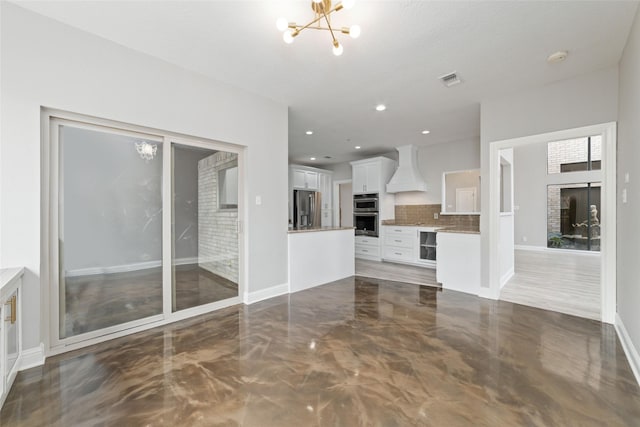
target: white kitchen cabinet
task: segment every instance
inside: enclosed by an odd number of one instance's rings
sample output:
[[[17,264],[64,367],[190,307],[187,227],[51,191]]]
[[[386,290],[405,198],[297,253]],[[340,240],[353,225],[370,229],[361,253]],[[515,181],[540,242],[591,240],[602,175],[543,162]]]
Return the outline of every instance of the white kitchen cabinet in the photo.
[[[416,233],[416,227],[393,227],[383,226],[383,260],[397,261],[407,263],[413,263],[415,259]]]
[[[295,169],[294,168],[292,172],[293,176],[293,188],[298,189],[318,190],[318,172],[314,171]]]
[[[385,185],[392,175],[395,170],[395,161],[384,157],[377,157],[375,158],[351,162],[352,168],[352,174],[353,194],[379,193],[384,192]]]
[[[466,233],[444,232],[437,233],[438,253],[437,271],[436,273],[437,281],[441,283],[444,289],[450,289],[477,295],[480,290],[481,267],[480,262],[481,254],[480,237],[480,233],[470,234]]]
[[[332,178],[331,174],[327,173],[319,173],[319,190],[321,193],[321,201],[323,210],[330,209],[332,208]]]
[[[22,281],[23,269],[18,268],[0,270],[0,318],[0,406],[2,405],[14,381],[20,366],[22,351],[21,317]]]
[[[436,268],[436,242],[437,228],[431,227],[401,226],[383,226],[382,229],[383,242],[382,247],[382,259],[387,261],[404,263],[423,267],[432,268]]]
[[[380,239],[377,237],[365,236],[361,236],[357,235],[355,238],[355,258],[379,261],[381,260],[380,249]]]

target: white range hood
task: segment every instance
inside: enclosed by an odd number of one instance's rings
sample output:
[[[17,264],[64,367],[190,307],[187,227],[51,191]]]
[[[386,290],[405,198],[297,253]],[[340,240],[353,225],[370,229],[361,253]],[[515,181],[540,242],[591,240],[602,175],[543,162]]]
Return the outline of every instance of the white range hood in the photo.
[[[399,151],[399,166],[386,187],[387,193],[392,193],[414,191],[427,191],[427,186],[418,169],[417,152],[417,147],[413,145],[406,145],[395,148]]]

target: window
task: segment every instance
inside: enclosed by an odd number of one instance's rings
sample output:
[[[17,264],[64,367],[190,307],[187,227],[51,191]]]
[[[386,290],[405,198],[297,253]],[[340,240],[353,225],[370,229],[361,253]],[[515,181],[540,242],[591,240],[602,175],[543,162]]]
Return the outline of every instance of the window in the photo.
[[[218,170],[219,207],[221,209],[237,209],[238,205],[238,167],[236,162],[233,166]]]
[[[587,183],[560,185],[551,185],[547,186],[548,232],[548,247],[553,248],[598,251],[600,250],[600,197],[601,183]]]
[[[596,251],[600,251],[601,230],[600,226],[601,210],[600,200],[602,155],[602,135],[594,135],[573,139],[549,142],[547,146],[547,247],[551,248]],[[581,172],[580,179],[575,181],[567,179],[574,172]]]
[[[569,172],[599,170],[601,169],[602,151],[602,137],[600,135],[561,141],[548,142],[548,163],[547,168],[548,174],[553,174]]]

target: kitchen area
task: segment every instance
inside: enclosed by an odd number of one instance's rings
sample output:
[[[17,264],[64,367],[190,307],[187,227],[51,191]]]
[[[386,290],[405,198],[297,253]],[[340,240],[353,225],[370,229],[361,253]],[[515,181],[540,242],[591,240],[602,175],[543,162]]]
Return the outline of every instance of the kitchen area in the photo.
[[[354,275],[394,281],[436,286],[477,295],[480,287],[480,175],[478,169],[442,171],[436,184],[424,181],[419,165],[418,147],[414,145],[397,146],[397,160],[386,156],[378,156],[349,162],[351,180],[333,179],[334,171],[298,165],[290,165],[289,195],[290,289],[293,292]],[[428,192],[441,192],[441,203],[420,203]],[[347,180],[353,193],[347,198],[345,194],[337,194]],[[341,211],[353,210],[352,221],[346,221]],[[353,201],[351,206],[346,206],[345,200]]]

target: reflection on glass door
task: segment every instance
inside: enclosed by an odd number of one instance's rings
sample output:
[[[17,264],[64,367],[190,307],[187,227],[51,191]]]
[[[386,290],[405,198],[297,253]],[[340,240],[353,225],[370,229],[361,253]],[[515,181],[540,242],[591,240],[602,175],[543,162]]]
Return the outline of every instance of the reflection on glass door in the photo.
[[[61,125],[58,129],[59,171],[58,221],[59,245],[59,339],[67,338],[162,314],[162,146],[160,142],[134,134],[113,133],[106,128],[102,130]]]
[[[172,178],[173,191],[172,210],[173,223],[172,238],[172,307],[173,312],[238,296],[238,163],[237,154],[188,145],[172,144],[173,159]]]

